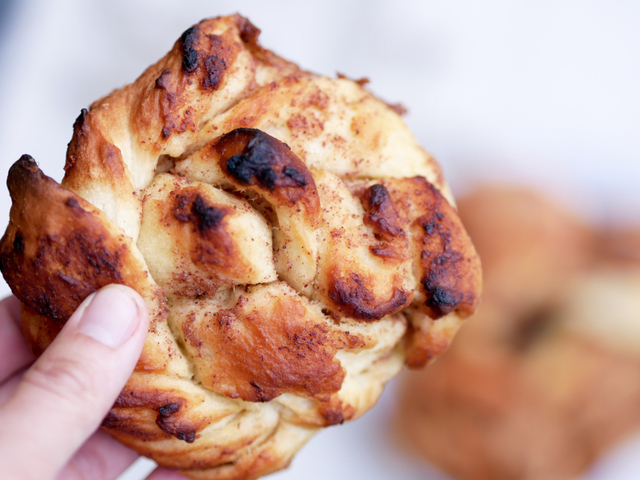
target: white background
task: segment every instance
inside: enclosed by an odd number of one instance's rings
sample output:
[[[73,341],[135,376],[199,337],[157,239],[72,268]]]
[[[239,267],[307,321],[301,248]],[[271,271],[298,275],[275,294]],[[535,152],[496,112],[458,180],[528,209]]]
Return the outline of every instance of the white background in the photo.
[[[72,124],[81,109],[114,88],[129,82],[166,52],[185,29],[200,19],[239,11],[262,29],[261,44],[311,70],[331,75],[340,72],[354,78],[369,77],[371,90],[391,103],[400,102],[410,110],[405,119],[423,146],[439,159],[456,193],[461,194],[480,180],[515,181],[540,186],[596,222],[640,222],[640,4],[635,0],[461,0],[437,1],[381,0],[269,1],[131,1],[89,2],[77,0],[42,1],[28,0],[15,5],[10,24],[5,22],[0,37],[0,175],[4,179],[9,166],[24,153],[30,153],[48,175],[60,181]],[[371,413],[355,424],[332,428],[315,437],[294,461],[292,468],[274,479],[443,478],[395,448],[387,426],[394,406],[393,387]],[[640,440],[627,445],[594,470],[594,478],[640,478]],[[5,187],[0,194],[0,223],[6,224],[10,203]],[[1,283],[0,294],[10,293],[5,283]]]

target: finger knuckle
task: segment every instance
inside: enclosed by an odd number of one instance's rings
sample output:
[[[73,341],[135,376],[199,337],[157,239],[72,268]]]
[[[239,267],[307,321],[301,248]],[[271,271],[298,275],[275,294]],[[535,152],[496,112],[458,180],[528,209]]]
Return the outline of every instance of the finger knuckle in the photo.
[[[91,363],[74,358],[60,357],[50,362],[36,362],[24,376],[23,381],[44,392],[72,404],[89,403],[97,400],[100,380],[99,372]]]

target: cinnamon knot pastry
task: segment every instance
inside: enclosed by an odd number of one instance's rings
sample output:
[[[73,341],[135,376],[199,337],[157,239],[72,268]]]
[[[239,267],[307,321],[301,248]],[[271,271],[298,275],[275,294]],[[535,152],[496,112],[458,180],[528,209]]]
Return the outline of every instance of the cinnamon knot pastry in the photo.
[[[412,367],[422,366],[446,349],[460,324],[478,305],[481,280],[479,259],[461,223],[437,162],[420,148],[396,112],[353,80],[312,75],[257,44],[259,30],[243,17],[237,15],[206,20],[184,32],[171,51],[133,82],[84,109],[75,123],[61,185],[44,175],[30,157],[24,156],[10,169],[8,183],[13,202],[8,229],[0,244],[0,268],[21,303],[25,336],[37,353],[46,348],[81,301],[95,290],[113,282],[128,285],[144,296],[152,318],[149,333],[138,365],[102,426],[117,439],[161,464],[196,479],[253,478],[283,468],[306,440],[320,428],[357,418],[374,405],[384,386],[406,361]]]

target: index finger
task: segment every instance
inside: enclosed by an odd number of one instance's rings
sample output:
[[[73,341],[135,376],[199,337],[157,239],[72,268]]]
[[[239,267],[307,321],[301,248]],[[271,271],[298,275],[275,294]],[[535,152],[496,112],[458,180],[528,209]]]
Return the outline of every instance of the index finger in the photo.
[[[0,386],[14,374],[26,366],[34,360],[34,356],[27,344],[22,333],[20,325],[20,302],[13,295],[0,301],[0,352],[2,352],[0,359]]]

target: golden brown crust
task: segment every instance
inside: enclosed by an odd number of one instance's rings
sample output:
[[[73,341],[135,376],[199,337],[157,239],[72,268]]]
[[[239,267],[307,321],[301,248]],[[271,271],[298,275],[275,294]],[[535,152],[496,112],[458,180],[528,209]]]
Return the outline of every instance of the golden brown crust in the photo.
[[[410,303],[412,295],[400,286],[401,279],[396,279],[389,298],[376,297],[369,286],[373,281],[371,277],[363,277],[356,273],[350,272],[345,274],[344,270],[336,264],[333,269],[328,272],[329,281],[327,294],[333,305],[343,314],[350,317],[363,320],[377,320],[397,312]]]
[[[58,320],[40,315],[37,312],[21,303],[21,321],[24,335],[32,351],[39,356],[53,341],[64,325],[63,321]]]
[[[196,365],[196,374],[202,384],[231,398],[241,398],[246,401],[267,402],[284,393],[326,399],[341,388],[345,373],[334,356],[337,350],[346,345],[351,348],[362,346],[364,342],[356,336],[334,331],[329,321],[303,297],[299,297],[286,286],[276,284],[271,286],[254,287],[244,294],[240,294],[229,309],[201,302],[196,308],[177,310],[183,318],[181,328],[186,347],[191,353]]]
[[[404,311],[408,321],[407,332],[404,339],[404,347],[406,354],[405,362],[408,367],[414,369],[421,368],[430,363],[443,353],[448,350],[454,337],[464,322],[456,314],[450,314],[435,321],[422,311],[415,308],[409,308]]]
[[[410,277],[411,267],[411,259],[408,255],[397,262],[390,262],[384,257],[376,254],[375,249],[380,243],[373,228],[365,224],[366,213],[359,197],[350,191],[355,188],[337,176],[325,171],[316,173],[316,181],[323,210],[323,216],[318,235],[318,275],[316,279],[317,286],[313,295],[328,306],[331,313],[336,317],[345,316],[367,321],[378,320],[398,311],[411,302],[415,285],[414,279]],[[406,239],[399,236],[393,244],[399,251],[406,250]]]
[[[160,61],[151,67],[133,84],[92,105],[91,111],[100,111],[99,115],[107,115],[114,96],[118,98],[135,93],[130,115],[133,122],[132,126],[138,137],[147,137],[152,144],[145,147],[157,149],[172,136],[177,136],[190,132],[194,134],[208,113],[205,106],[208,100],[229,83],[228,77],[233,74],[239,53],[248,51],[251,55],[247,68],[254,69],[261,64],[271,65],[280,70],[298,70],[295,66],[276,57],[257,45],[258,30],[244,17],[235,16],[205,21],[186,30],[168,54]],[[250,80],[246,87],[254,88]]]
[[[110,188],[121,196],[125,195],[133,189],[129,179],[127,170],[120,151],[117,147],[105,139],[97,122],[95,116],[91,115],[87,109],[83,109],[74,124],[74,132],[67,151],[67,161],[65,167],[65,187],[72,190],[81,186],[89,181],[97,183],[108,182]]]
[[[170,214],[183,226],[187,227],[191,237],[197,238],[199,242],[195,247],[190,249],[191,261],[196,264],[220,266],[223,271],[239,268],[230,260],[239,255],[235,250],[232,242],[224,227],[225,219],[229,212],[227,208],[208,203],[206,199],[195,189],[185,188],[181,193],[176,193],[172,202]]]
[[[33,160],[25,155],[11,169],[8,182],[14,201],[7,230],[0,243],[0,266],[14,293],[24,305],[23,326],[25,333],[38,335],[29,342],[41,349],[45,340],[51,340],[67,319],[87,296],[105,285],[116,283],[127,285],[138,291],[146,301],[149,309],[151,322],[150,332],[137,368],[149,371],[166,371],[172,356],[178,355],[173,341],[162,328],[168,314],[164,296],[150,277],[143,260],[128,236],[108,220],[104,214],[76,194],[60,187],[56,182],[42,174]]]
[[[65,321],[89,294],[110,283],[136,285],[142,282],[144,273],[135,268],[127,268],[132,260],[128,242],[123,235],[117,236],[104,225],[99,211],[80,197],[59,187],[56,182],[43,175],[31,157],[23,156],[10,170],[8,184],[13,201],[9,225],[0,245],[0,262],[4,276],[21,302],[39,314],[56,320]]]
[[[407,365],[413,368],[422,367],[448,348],[451,340],[461,325],[461,320],[474,312],[479,303],[482,281],[480,259],[456,211],[435,187],[421,176],[405,179],[385,179],[383,183],[402,220],[404,229],[408,234],[412,253],[414,274],[419,280],[419,285],[413,305],[424,313],[408,311],[409,326],[405,346],[407,353]],[[452,314],[455,314],[444,323],[430,322]]]
[[[221,35],[214,34],[215,26],[210,23],[191,27],[184,32],[161,67],[157,64],[154,69],[145,73],[148,74],[159,72],[153,84],[147,83],[148,89],[137,104],[133,106],[132,117],[134,121],[133,128],[139,132],[148,131],[152,125],[147,123],[149,119],[157,119],[156,131],[158,126],[162,125],[157,137],[151,137],[152,140],[167,140],[170,136],[183,134],[188,131],[196,132],[199,111],[193,108],[192,96],[210,95],[219,89],[228,73],[228,67],[233,64],[241,48],[241,44],[236,39],[234,30],[228,29]]]
[[[187,182],[183,179],[166,174],[160,174],[147,190],[143,204],[143,219],[139,238],[137,243],[147,262],[154,279],[164,288],[166,293],[194,297],[211,296],[220,288],[228,288],[238,284],[262,283],[276,279],[273,263],[259,258],[272,256],[270,226],[251,208],[250,203],[204,184]]]
[[[103,421],[104,427],[128,434],[138,439],[151,440],[174,437],[191,444],[195,439],[196,432],[206,425],[208,419],[200,417],[195,421],[185,418],[185,412],[189,411],[190,407],[184,393],[155,389],[150,391],[125,389],[118,398],[112,410]],[[156,413],[150,417],[158,428],[156,429],[150,422],[140,420],[150,410]],[[134,411],[139,415],[131,415]]]
[[[396,112],[363,88],[364,82],[314,76],[258,45],[259,30],[240,15],[205,20],[184,32],[170,52],[132,83],[93,103],[76,121],[61,186],[43,175],[29,158],[21,159],[10,171],[9,182],[13,203],[9,228],[0,243],[0,268],[23,305],[22,321],[25,334],[36,354],[44,350],[83,299],[108,283],[121,283],[136,289],[146,300],[152,319],[144,348],[135,370],[103,425],[113,437],[167,467],[177,469],[193,479],[254,478],[285,467],[298,449],[319,428],[357,418],[374,405],[387,381],[400,371],[404,361],[417,367],[445,351],[462,320],[477,304],[480,265],[452,206],[452,199],[436,161],[419,147]],[[427,238],[425,222],[433,222],[434,238]]]
[[[405,210],[403,214],[410,224],[408,228],[411,234],[414,253],[414,257],[419,259],[417,267],[420,277],[421,290],[424,295],[424,309],[431,318],[436,319],[455,311],[465,318],[476,310],[479,301],[481,286],[480,261],[456,211],[435,187],[420,176],[408,179],[398,180],[386,180],[395,203]]]

